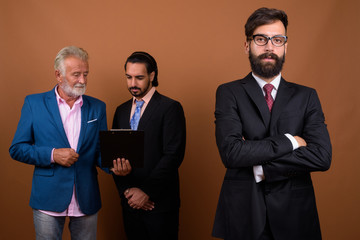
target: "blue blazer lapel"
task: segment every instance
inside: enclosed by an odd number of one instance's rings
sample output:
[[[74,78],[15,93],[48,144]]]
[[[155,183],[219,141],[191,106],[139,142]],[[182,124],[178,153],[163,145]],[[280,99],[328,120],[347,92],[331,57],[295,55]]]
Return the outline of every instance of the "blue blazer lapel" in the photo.
[[[267,128],[269,126],[271,114],[267,105],[263,94],[261,89],[254,78],[252,77],[251,72],[242,82],[244,88],[248,95],[252,100],[255,104],[258,109],[264,124]]]
[[[60,138],[70,147],[63,125],[60,114],[59,109],[56,98],[55,89],[55,87],[53,90],[47,93],[46,102],[46,104],[45,102],[48,111],[52,117],[56,129],[58,130]]]
[[[81,108],[81,126],[79,138],[77,148],[77,152],[79,152],[79,150],[85,138],[86,134],[87,127],[89,119],[88,120],[89,112],[89,103],[86,97],[87,96],[83,96],[83,104]],[[92,120],[91,118],[90,120]]]

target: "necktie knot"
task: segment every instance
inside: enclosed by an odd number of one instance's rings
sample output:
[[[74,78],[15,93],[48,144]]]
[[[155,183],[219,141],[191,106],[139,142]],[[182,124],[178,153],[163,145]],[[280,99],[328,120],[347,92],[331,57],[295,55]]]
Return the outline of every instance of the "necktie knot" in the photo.
[[[265,92],[266,93],[271,95],[271,93],[274,87],[272,84],[265,84],[263,88],[264,88]]]
[[[271,94],[272,91],[274,87],[272,84],[265,84],[263,88],[265,92],[265,99],[268,106],[270,113],[273,105],[274,100]]]
[[[139,100],[135,100],[136,104],[136,108],[140,108],[141,109],[144,103],[144,101],[143,100],[137,101]]]
[[[137,101],[139,100],[135,100],[136,106],[135,111],[130,121],[131,129],[133,130],[137,130],[141,114],[141,109],[144,103],[144,101],[143,100]]]

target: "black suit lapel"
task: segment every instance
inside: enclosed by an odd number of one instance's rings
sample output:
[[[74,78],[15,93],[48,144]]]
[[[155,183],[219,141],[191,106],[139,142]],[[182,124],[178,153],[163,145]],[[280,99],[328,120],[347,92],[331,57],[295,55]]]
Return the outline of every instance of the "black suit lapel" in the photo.
[[[281,79],[278,91],[276,95],[276,98],[274,102],[272,110],[270,127],[272,130],[286,105],[288,104],[289,100],[293,94],[294,89],[289,86],[286,81],[282,78]]]
[[[156,109],[160,106],[159,102],[160,103],[161,96],[156,90],[147,106],[140,119],[138,127],[138,130],[144,130],[149,122],[149,120],[154,112],[156,112]]]
[[[120,128],[123,129],[131,129],[130,122],[130,118],[132,103],[133,99],[132,99],[125,103],[124,110],[124,114],[120,114]]]
[[[243,81],[242,81],[244,88],[249,96],[255,104],[260,114],[266,128],[269,126],[270,118],[271,117],[270,112],[261,89],[256,81],[252,76],[251,73],[246,77],[245,77]]]

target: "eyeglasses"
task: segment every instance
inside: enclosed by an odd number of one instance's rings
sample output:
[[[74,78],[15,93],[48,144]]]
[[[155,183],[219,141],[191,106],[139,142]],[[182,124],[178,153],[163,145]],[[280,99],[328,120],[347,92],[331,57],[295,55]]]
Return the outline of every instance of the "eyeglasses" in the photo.
[[[261,34],[257,34],[252,36],[252,40],[254,40],[254,43],[259,46],[264,46],[268,43],[269,39],[273,45],[277,47],[281,47],[282,46],[287,42],[288,38],[287,36],[280,35],[276,35],[272,37],[269,37],[265,35]]]

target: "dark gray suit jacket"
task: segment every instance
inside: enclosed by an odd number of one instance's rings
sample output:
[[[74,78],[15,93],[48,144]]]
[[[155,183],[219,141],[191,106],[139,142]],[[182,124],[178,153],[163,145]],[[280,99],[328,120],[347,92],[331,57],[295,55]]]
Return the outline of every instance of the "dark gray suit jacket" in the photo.
[[[123,177],[114,176],[115,182],[122,200],[122,206],[131,209],[124,197],[123,193],[127,188],[134,187],[142,189],[145,193],[149,195],[151,201],[155,202],[155,207],[153,211],[163,212],[178,209],[180,204],[179,187],[179,178],[178,169],[183,160],[185,149],[186,132],[185,127],[185,119],[183,109],[180,103],[160,94],[156,90],[139,121],[138,130],[143,130],[145,135],[144,148],[144,168],[133,169],[131,173],[127,176]],[[114,117],[113,124],[113,129],[130,129],[130,119],[132,99],[117,107]]]
[[[216,141],[222,161],[227,169],[220,195],[213,230],[213,236],[228,239],[256,240],[262,234],[267,218],[272,232],[276,240],[302,240],[321,239],[321,235],[313,187],[310,173],[314,171],[325,171],[330,167],[331,157],[331,145],[319,99],[315,90],[307,87],[281,80],[274,104],[270,114],[261,89],[251,73],[243,79],[220,85],[217,91],[215,116],[216,120]],[[291,141],[283,134],[287,133],[304,138],[307,143],[307,147],[301,147],[293,151]],[[262,165],[266,180],[257,184],[254,179],[253,170],[253,165]]]

